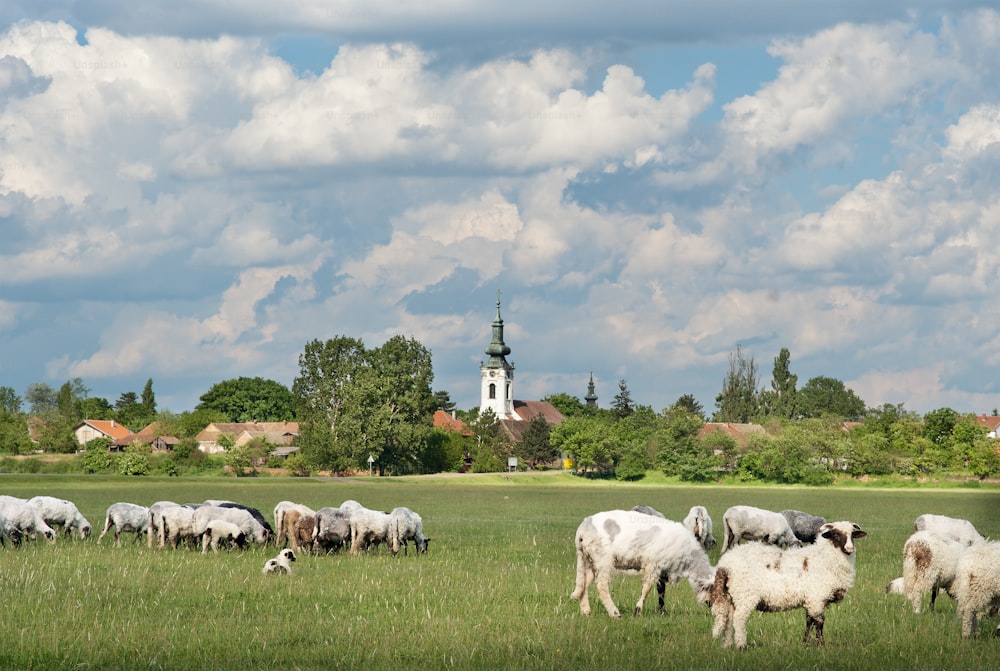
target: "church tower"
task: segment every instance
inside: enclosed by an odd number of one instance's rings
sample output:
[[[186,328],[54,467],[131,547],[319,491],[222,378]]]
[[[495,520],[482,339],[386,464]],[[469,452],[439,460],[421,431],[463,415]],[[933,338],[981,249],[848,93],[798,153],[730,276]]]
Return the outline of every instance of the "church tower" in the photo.
[[[597,403],[598,397],[595,390],[595,385],[591,371],[587,394],[584,397],[587,407],[597,407]]]
[[[506,360],[505,356],[512,351],[503,341],[503,322],[500,312],[500,302],[498,293],[496,317],[492,324],[492,340],[484,351],[490,358],[481,367],[481,392],[480,415],[490,408],[499,419],[520,419],[514,411],[513,400],[513,387],[514,365]]]

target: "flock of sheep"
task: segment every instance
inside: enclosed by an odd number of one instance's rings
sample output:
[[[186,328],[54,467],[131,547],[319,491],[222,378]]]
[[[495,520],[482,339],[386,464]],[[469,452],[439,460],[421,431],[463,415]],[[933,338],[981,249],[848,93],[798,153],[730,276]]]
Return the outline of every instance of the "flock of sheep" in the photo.
[[[683,523],[673,522],[649,506],[637,506],[632,509],[601,512],[584,518],[574,535],[577,558],[576,585],[571,597],[579,600],[582,615],[590,615],[589,586],[595,583],[600,601],[611,617],[621,617],[610,594],[611,577],[618,573],[639,573],[643,584],[634,614],[641,614],[645,598],[655,583],[662,612],[665,585],[687,579],[699,603],[708,604],[714,617],[712,638],[722,638],[723,646],[747,647],[746,622],[753,611],[776,612],[803,608],[806,614],[805,643],[813,632],[817,643],[822,645],[826,606],[842,600],[855,582],[855,541],[867,535],[855,522],[843,521],[828,523],[824,518],[793,510],[775,512],[749,506],[733,506],[723,514],[723,543],[718,564],[712,567],[706,551],[716,544],[708,511],[703,506],[693,506]],[[987,542],[968,521],[930,514],[917,517],[914,532],[904,547],[903,577],[892,582],[886,591],[905,594],[918,613],[923,593],[931,591],[931,609],[938,590],[943,588],[956,600],[964,638],[975,634],[978,616],[987,611],[995,615],[1000,604],[1000,542]]]
[[[97,540],[99,544],[112,529],[115,544],[121,546],[121,533],[132,533],[137,543],[145,533],[150,548],[156,539],[159,548],[200,545],[204,554],[210,549],[217,552],[222,546],[243,548],[248,544],[265,545],[272,541],[281,549],[285,543],[291,545],[265,564],[263,573],[291,573],[291,562],[296,561],[296,553],[336,552],[348,546],[354,555],[386,544],[394,556],[402,549],[407,553],[411,541],[417,553],[426,553],[430,539],[424,536],[422,517],[407,507],[398,507],[389,512],[368,509],[356,501],[347,500],[338,507],[324,507],[317,510],[289,501],[279,501],[274,510],[274,528],[256,508],[230,501],[208,500],[201,504],[159,501],[148,507],[127,502],[113,503],[107,508],[104,527]],[[92,526],[72,502],[48,496],[36,496],[28,500],[0,494],[0,542],[5,546],[8,540],[16,547],[27,537],[42,537],[54,543],[60,529],[66,537],[76,532],[81,539],[89,538]]]

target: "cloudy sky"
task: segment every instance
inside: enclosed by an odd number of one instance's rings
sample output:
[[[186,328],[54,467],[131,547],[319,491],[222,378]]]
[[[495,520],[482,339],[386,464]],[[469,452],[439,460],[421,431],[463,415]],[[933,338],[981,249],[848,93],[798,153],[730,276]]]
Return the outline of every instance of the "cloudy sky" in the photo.
[[[562,392],[583,396],[591,371],[605,408],[624,378],[635,400],[659,410],[690,393],[711,413],[735,347],[754,358],[763,383],[769,384],[774,357],[787,346],[800,386],[816,375],[841,379],[871,406],[897,402],[920,413],[943,407],[986,413],[1000,405],[1000,20],[992,2],[743,0],[574,2],[227,1],[132,2],[13,1],[0,9],[0,383],[22,394],[29,384],[81,378],[92,394],[114,400],[152,380],[160,409],[190,410],[216,381],[256,375],[292,385],[306,341],[348,335],[373,348],[395,334],[416,338],[432,351],[436,389],[447,390],[462,409],[479,405],[479,374],[499,289],[518,399]]]

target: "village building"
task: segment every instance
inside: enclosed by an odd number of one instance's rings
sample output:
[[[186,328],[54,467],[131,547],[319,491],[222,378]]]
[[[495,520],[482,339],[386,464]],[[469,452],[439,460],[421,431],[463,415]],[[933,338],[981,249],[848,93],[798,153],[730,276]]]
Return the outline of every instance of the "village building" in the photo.
[[[270,445],[281,448],[293,447],[299,434],[299,422],[283,421],[285,422],[257,422],[227,423],[221,422],[211,423],[195,437],[201,451],[210,454],[225,452],[228,447],[240,447],[257,438],[262,438]],[[294,450],[282,450],[282,457]]]
[[[126,426],[114,420],[86,420],[86,418],[73,427],[73,432],[76,439],[81,446],[85,445],[90,441],[99,438],[104,438],[112,441],[125,438],[133,434]]]

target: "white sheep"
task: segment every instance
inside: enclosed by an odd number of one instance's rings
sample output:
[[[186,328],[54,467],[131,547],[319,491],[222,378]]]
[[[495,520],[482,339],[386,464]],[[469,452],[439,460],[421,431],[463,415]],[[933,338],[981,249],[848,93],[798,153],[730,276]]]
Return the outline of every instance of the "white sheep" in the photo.
[[[225,520],[217,519],[213,519],[208,522],[206,526],[205,532],[202,536],[202,554],[206,553],[209,545],[214,552],[218,552],[220,543],[223,542],[242,548],[245,544],[246,540],[246,535],[237,525]]]
[[[27,500],[28,504],[36,508],[47,524],[54,529],[61,528],[65,536],[70,537],[74,528],[81,539],[86,539],[90,536],[92,529],[90,522],[82,515],[75,504],[70,501],[49,496],[36,496]]]
[[[277,503],[273,511],[275,532],[276,533],[275,542],[276,546],[281,547],[283,542],[290,540],[289,535],[289,531],[294,529],[294,523],[287,530],[284,521],[284,516],[287,511],[296,510],[300,516],[313,516],[317,513],[313,509],[307,506],[289,501],[284,500]]]
[[[22,531],[14,525],[0,512],[0,546],[6,548],[6,540],[10,540],[14,547],[19,547],[22,541]]]
[[[928,531],[917,531],[909,537],[904,545],[903,558],[902,594],[911,602],[914,613],[919,614],[921,610],[922,595],[930,590],[930,610],[934,610],[938,592],[941,588],[954,597],[952,588],[960,558],[966,549],[966,546],[952,539],[943,537]],[[891,582],[889,591],[893,591]]]
[[[683,525],[691,531],[705,550],[708,550],[715,546],[717,542],[712,533],[712,521],[706,508],[702,506],[692,506],[683,521]]]
[[[149,522],[149,511],[147,507],[125,502],[118,502],[109,506],[106,512],[104,529],[100,535],[97,542],[101,542],[111,527],[115,526],[114,537],[116,546],[121,546],[120,534],[124,532],[133,532],[135,536],[134,542],[138,542],[142,534],[148,532]]]
[[[160,549],[164,546],[165,536],[162,525],[162,517],[161,513],[162,509],[169,507],[177,506],[178,504],[172,501],[161,500],[153,503],[149,508],[150,519],[147,536],[148,547],[152,548],[154,536],[158,539]]]
[[[714,617],[713,638],[724,636],[723,645],[728,647],[734,643],[739,649],[747,646],[746,622],[752,611],[779,612],[803,607],[806,612],[806,627],[803,641],[808,643],[810,631],[814,629],[818,645],[824,645],[823,629],[827,604],[841,601],[854,584],[856,555],[854,541],[867,535],[856,523],[843,521],[825,524],[821,529],[815,544],[786,550],[756,542],[738,546],[721,557],[716,567],[715,580],[711,595],[711,607]]]
[[[964,551],[959,561],[952,589],[957,603],[957,612],[962,622],[962,637],[969,638],[977,635],[979,615],[988,610],[995,613],[1000,607],[1000,542],[988,542],[976,545]],[[1000,625],[993,634],[1000,636]]]
[[[168,544],[175,550],[178,546],[182,540],[189,548],[196,542],[196,536],[194,532],[194,516],[196,508],[189,505],[174,505],[161,508],[157,513],[159,528],[159,547],[162,548]]]
[[[653,585],[659,581],[675,583],[687,578],[699,603],[707,602],[713,582],[713,571],[706,553],[692,533],[680,523],[633,511],[611,510],[586,517],[578,527],[575,537],[577,556],[576,586],[570,597],[580,600],[580,611],[584,616],[591,613],[588,595],[590,584],[596,581],[599,598],[609,615],[620,618],[620,613],[610,594],[611,579],[617,572],[638,572],[642,577],[642,590],[634,612],[641,615],[644,601]]]
[[[797,538],[784,516],[779,513],[750,506],[739,505],[730,507],[723,515],[724,541],[720,554],[725,554],[741,540],[756,540],[783,547],[798,547],[802,544]]]
[[[265,562],[262,572],[265,574],[271,573],[288,574],[292,574],[291,562],[296,561],[296,557],[293,551],[289,548],[285,548],[279,552],[275,558],[270,559]]]
[[[29,504],[27,500],[7,495],[0,495],[0,514],[6,518],[9,524],[21,532],[22,539],[26,536],[34,536],[39,533],[53,544],[56,540],[57,534],[43,519],[37,508]]]
[[[202,538],[206,532],[208,523],[212,520],[219,519],[233,523],[243,531],[249,541],[259,545],[266,544],[268,537],[268,531],[253,514],[250,510],[242,507],[235,507],[203,505],[194,511],[194,516],[192,524],[192,533],[195,538]]]
[[[801,511],[788,509],[781,511],[781,515],[785,518],[792,530],[796,538],[803,543],[813,543],[822,525],[826,523],[826,519],[824,517],[812,515]]]
[[[640,504],[633,507],[631,510],[637,512],[644,514],[651,515],[662,519],[666,519],[665,515],[654,508],[647,505]]]
[[[364,508],[357,510],[353,510],[350,517],[352,542],[350,552],[355,555],[373,546],[377,549],[381,543],[388,542],[389,534],[390,514],[383,511],[379,511]]]
[[[337,552],[343,547],[350,545],[351,541],[351,511],[340,508],[324,507],[316,511],[313,538],[313,546],[317,551],[321,548],[327,551]]]
[[[914,531],[928,531],[944,537],[950,538],[966,546],[973,546],[985,543],[986,539],[980,534],[969,520],[933,514],[923,514],[914,519]]]
[[[389,546],[393,555],[397,555],[401,545],[404,550],[404,554],[408,553],[408,542],[413,541],[418,554],[426,553],[428,549],[428,544],[431,539],[425,537],[423,533],[422,519],[419,514],[405,507],[397,507],[390,512],[389,527]]]

